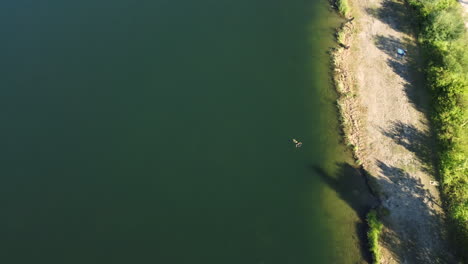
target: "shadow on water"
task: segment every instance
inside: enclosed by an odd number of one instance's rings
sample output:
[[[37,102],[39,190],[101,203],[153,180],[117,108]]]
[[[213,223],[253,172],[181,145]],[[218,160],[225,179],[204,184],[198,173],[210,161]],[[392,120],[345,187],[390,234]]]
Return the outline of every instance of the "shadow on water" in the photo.
[[[310,166],[311,170],[316,174],[320,176],[323,181],[330,187],[337,192],[340,198],[348,204],[357,214],[360,220],[356,225],[356,233],[360,241],[361,241],[360,246],[361,253],[364,259],[370,263],[371,261],[371,256],[369,252],[366,233],[367,231],[367,226],[365,219],[367,212],[372,208],[378,205],[378,201],[372,194],[367,185],[366,179],[360,170],[346,163],[337,163],[338,169],[334,175],[329,175],[323,168],[316,166]]]
[[[432,149],[434,143],[431,135],[429,132],[423,131],[411,124],[406,124],[402,122],[398,121],[399,122],[392,122],[389,129],[385,129],[381,128],[380,130],[382,134],[390,138],[397,144],[403,147],[412,153],[422,165],[424,170],[432,175],[435,175],[435,171],[433,165],[435,162],[435,158]]]
[[[441,208],[436,198],[427,190],[419,179],[413,175],[400,168],[389,165],[381,161],[376,161],[382,177],[377,178],[369,175],[366,171],[354,167],[346,163],[337,163],[338,169],[332,176],[319,166],[309,166],[313,173],[319,176],[327,185],[338,193],[339,197],[349,205],[357,214],[360,220],[356,225],[356,233],[361,241],[360,248],[364,260],[371,263],[371,256],[368,248],[367,233],[367,225],[365,220],[366,214],[371,208],[375,208],[380,204],[389,209],[397,207],[403,207],[404,215],[381,215],[386,231],[380,241],[391,253],[393,259],[399,263],[453,263],[449,251],[435,252],[433,244],[444,240],[444,230],[437,229],[442,225],[443,218],[435,208]],[[372,185],[381,186],[377,190],[385,190],[389,193],[379,193],[383,200],[379,202],[378,198],[373,195],[367,179],[372,179]],[[388,217],[397,219],[398,224],[405,228],[394,228],[387,219]],[[427,232],[427,237],[424,241],[418,240],[420,232]]]

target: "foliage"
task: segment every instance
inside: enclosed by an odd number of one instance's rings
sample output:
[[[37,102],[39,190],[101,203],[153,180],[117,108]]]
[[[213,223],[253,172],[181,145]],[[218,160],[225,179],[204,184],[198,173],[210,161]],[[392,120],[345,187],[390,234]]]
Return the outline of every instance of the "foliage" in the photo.
[[[432,91],[434,108],[432,119],[435,126],[439,145],[439,167],[442,184],[442,190],[450,222],[452,223],[452,229],[453,239],[463,257],[468,261],[468,214],[468,168],[467,164],[468,150],[468,135],[466,127],[468,123],[468,113],[467,109],[468,99],[468,51],[466,47],[468,40],[468,34],[464,26],[461,8],[455,0],[407,0],[415,11],[421,27],[419,39],[427,58],[426,67],[427,82]]]
[[[345,17],[349,17],[348,16],[350,13],[350,8],[348,0],[337,0],[336,4],[337,4],[338,9],[339,13]]]
[[[377,213],[375,210],[371,210],[367,215],[366,219],[369,227],[367,234],[370,249],[373,259],[373,263],[380,263],[380,248],[378,244],[381,231],[383,226],[381,222],[378,220]]]
[[[336,37],[339,44],[343,44],[344,46],[345,42],[345,32],[343,30],[340,30],[336,33]]]
[[[464,23],[462,19],[460,19],[460,15],[454,17],[454,15],[459,9],[453,8],[445,10],[437,11],[429,14],[427,18],[428,22],[425,29],[426,38],[433,41],[452,41],[458,39],[464,33],[465,27]]]

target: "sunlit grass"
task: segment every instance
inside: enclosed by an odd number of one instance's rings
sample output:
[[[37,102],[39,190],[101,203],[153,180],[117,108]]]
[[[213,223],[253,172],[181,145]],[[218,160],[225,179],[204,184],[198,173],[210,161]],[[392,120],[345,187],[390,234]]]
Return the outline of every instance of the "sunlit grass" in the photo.
[[[378,219],[377,213],[375,210],[371,210],[367,215],[366,219],[369,227],[367,234],[369,244],[369,248],[373,258],[373,263],[380,263],[380,253],[379,240],[380,234],[382,230],[383,225],[382,224]]]

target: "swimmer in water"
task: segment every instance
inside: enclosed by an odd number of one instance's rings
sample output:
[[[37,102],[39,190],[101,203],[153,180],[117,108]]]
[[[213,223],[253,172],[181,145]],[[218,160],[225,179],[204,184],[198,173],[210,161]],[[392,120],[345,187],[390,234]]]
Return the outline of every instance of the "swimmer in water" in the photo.
[[[293,139],[292,138],[293,143],[295,143],[296,148],[298,148],[302,146],[302,142],[297,141],[299,140]]]

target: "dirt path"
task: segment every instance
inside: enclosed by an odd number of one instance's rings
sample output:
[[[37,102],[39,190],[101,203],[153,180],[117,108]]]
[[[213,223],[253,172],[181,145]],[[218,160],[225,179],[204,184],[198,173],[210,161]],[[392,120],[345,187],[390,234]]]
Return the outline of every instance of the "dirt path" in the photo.
[[[462,6],[462,7],[464,10],[466,15],[464,15],[468,17],[468,0],[459,0],[459,2]],[[465,18],[465,24],[468,29],[468,19]]]
[[[349,73],[346,81],[352,84],[357,93],[350,115],[355,120],[361,120],[354,132],[358,148],[357,156],[363,163],[363,167],[375,179],[383,206],[391,212],[382,219],[385,226],[381,244],[383,258],[382,263],[453,263],[452,258],[448,255],[443,222],[443,214],[437,188],[429,183],[435,180],[432,153],[432,137],[429,129],[427,116],[428,98],[427,92],[421,83],[422,77],[419,72],[418,49],[415,44],[415,40],[411,33],[407,7],[400,0],[352,0],[353,12],[356,18],[352,23],[357,32],[349,50],[344,51],[345,71]],[[398,47],[408,52],[406,56],[397,56]]]

